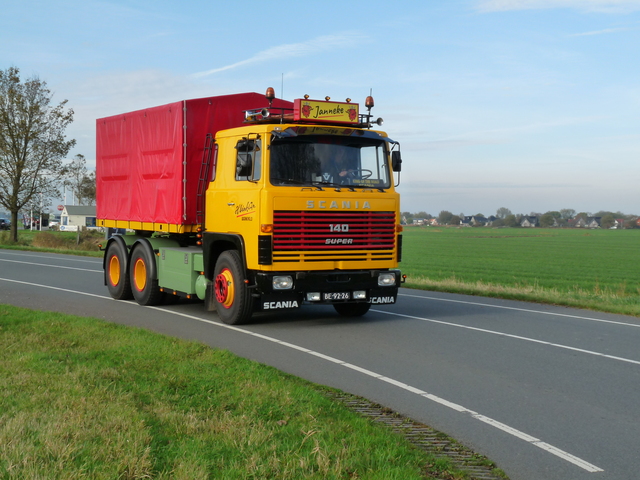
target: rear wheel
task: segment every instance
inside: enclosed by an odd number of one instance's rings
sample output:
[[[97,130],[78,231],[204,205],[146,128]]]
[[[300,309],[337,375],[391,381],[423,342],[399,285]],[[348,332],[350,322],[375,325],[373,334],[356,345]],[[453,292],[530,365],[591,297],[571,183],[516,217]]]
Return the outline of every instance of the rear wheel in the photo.
[[[214,272],[213,291],[214,301],[218,315],[224,323],[234,325],[246,323],[250,319],[253,309],[253,299],[247,286],[244,281],[245,276],[239,253],[233,250],[229,250],[222,253],[217,260]]]
[[[106,253],[105,270],[106,281],[109,292],[112,298],[119,300],[126,300],[132,298],[131,287],[127,270],[127,252],[125,247],[117,241],[113,241],[109,246]]]
[[[135,246],[132,254],[130,264],[130,281],[132,294],[138,304],[149,306],[159,304],[163,298],[163,294],[158,287],[158,283],[154,254],[150,247],[144,243],[140,243]]]
[[[367,303],[340,303],[333,305],[336,311],[342,316],[354,317],[361,316],[365,314],[369,311],[371,304]]]

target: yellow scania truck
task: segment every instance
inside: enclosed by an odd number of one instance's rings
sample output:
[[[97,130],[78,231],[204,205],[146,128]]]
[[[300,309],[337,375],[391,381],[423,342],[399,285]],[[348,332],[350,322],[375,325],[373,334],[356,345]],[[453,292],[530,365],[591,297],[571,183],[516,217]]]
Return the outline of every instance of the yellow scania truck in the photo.
[[[364,114],[357,103],[303,98],[290,102],[276,98],[271,87],[265,95],[246,93],[188,100],[98,119],[96,135],[97,224],[119,233],[110,237],[104,247],[104,280],[113,299],[133,299],[142,305],[155,305],[172,296],[202,299],[207,311],[215,311],[225,324],[247,323],[256,311],[280,311],[294,309],[304,304],[330,304],[343,316],[363,316],[373,304],[395,304],[402,277],[398,269],[402,245],[398,193],[394,190],[401,167],[400,145],[372,126],[383,123],[372,118],[373,98],[367,97]]]

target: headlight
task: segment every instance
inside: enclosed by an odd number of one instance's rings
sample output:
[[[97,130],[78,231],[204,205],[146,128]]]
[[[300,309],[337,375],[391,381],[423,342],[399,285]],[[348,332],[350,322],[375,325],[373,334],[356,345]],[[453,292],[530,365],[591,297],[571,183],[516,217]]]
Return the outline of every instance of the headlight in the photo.
[[[272,288],[275,290],[288,290],[293,288],[293,280],[292,276],[274,276],[272,279]]]
[[[306,296],[307,301],[312,302],[317,302],[321,300],[321,296],[320,292],[308,292]]]
[[[366,300],[366,291],[354,291],[353,294],[353,299],[356,300]]]
[[[378,279],[378,285],[381,286],[392,286],[396,284],[396,278],[394,273],[384,272],[379,274]]]

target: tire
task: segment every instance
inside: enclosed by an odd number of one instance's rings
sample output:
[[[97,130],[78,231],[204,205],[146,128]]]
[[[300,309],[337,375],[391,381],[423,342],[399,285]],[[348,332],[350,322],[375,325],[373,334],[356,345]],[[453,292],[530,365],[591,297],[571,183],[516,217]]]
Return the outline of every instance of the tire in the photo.
[[[158,305],[163,299],[163,294],[160,290],[156,273],[157,269],[154,254],[149,245],[145,243],[138,243],[134,248],[131,256],[129,273],[132,295],[138,304],[146,306]]]
[[[341,316],[352,317],[356,317],[365,315],[369,311],[371,304],[367,303],[338,303],[333,305],[335,309]]]
[[[125,244],[116,241],[110,243],[105,256],[105,279],[110,295],[117,300],[127,300],[132,298],[132,294],[130,281],[128,273],[128,257]]]
[[[225,324],[236,325],[246,323],[250,320],[253,309],[253,299],[249,290],[244,281],[245,277],[240,256],[238,252],[234,250],[227,250],[220,255],[216,263],[214,271],[213,288],[214,301],[218,315]]]

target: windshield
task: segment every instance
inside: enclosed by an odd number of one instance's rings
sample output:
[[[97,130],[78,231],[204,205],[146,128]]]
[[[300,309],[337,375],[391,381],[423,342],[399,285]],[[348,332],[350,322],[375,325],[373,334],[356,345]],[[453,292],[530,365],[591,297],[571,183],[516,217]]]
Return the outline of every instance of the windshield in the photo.
[[[389,188],[390,184],[386,145],[384,141],[367,138],[357,138],[328,135],[306,135],[297,137],[273,138],[270,148],[270,180],[273,185],[285,185],[294,186],[299,185],[368,187],[373,188]]]

